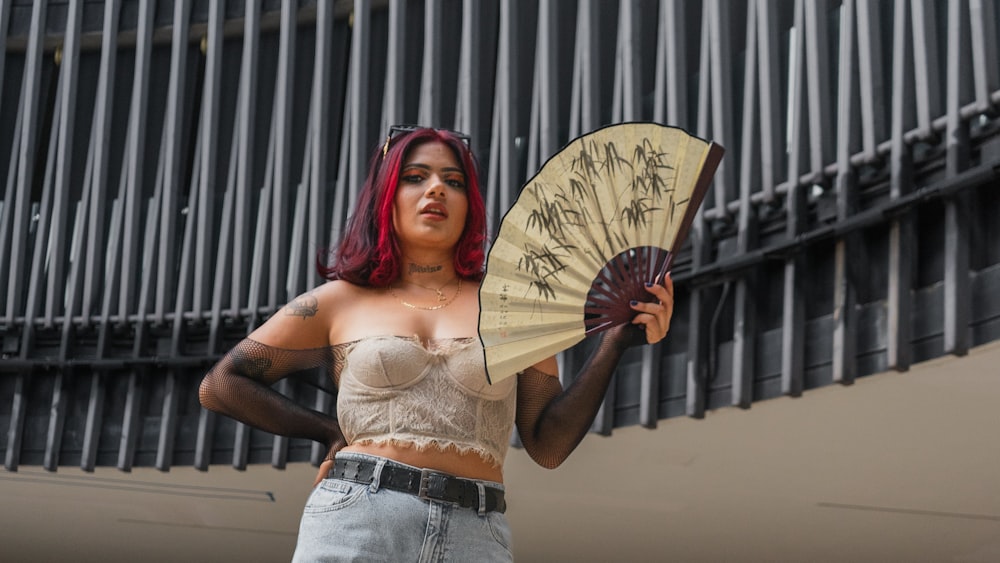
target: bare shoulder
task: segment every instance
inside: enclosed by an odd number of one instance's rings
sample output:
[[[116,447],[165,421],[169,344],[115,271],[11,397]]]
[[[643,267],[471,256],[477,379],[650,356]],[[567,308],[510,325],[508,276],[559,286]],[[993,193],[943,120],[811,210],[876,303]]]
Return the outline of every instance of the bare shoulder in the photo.
[[[342,308],[344,303],[352,303],[351,293],[357,288],[348,282],[334,281],[325,283],[290,300],[251,334],[250,338],[265,344],[290,349],[298,349],[318,347],[329,345],[330,326],[335,322],[335,312]]]

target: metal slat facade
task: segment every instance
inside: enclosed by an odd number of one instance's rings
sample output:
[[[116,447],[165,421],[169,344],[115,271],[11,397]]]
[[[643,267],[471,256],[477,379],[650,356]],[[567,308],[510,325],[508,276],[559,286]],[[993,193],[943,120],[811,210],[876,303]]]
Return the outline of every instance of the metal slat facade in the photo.
[[[491,230],[496,228],[524,180],[569,139],[607,123],[648,119],[682,127],[724,145],[728,152],[673,272],[678,294],[669,339],[627,354],[592,430],[606,435],[627,424],[656,428],[658,421],[788,395],[807,395],[811,389],[949,354],[1000,338],[1000,62],[997,0],[623,0],[617,1],[297,0],[0,1],[0,445],[8,471],[23,465],[170,469],[174,465],[318,463],[324,452],[314,444],[265,434],[199,408],[196,387],[213,361],[287,300],[321,282],[314,261],[338,236],[356,197],[370,154],[391,124],[415,122],[467,131],[481,162]],[[319,410],[334,412],[335,390],[320,374],[303,374],[280,384],[279,391]],[[593,344],[585,342],[561,355],[567,384]]]

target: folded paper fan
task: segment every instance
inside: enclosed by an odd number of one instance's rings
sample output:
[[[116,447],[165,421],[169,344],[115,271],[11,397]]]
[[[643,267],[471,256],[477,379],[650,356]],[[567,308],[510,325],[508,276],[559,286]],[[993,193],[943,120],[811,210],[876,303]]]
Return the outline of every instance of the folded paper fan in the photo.
[[[570,347],[589,335],[630,321],[636,313],[629,306],[630,300],[650,301],[655,298],[645,290],[645,283],[661,280],[683,242],[725,150],[720,145],[695,137],[683,130],[654,123],[627,123],[609,126],[577,138],[551,157],[523,187],[517,200],[503,218],[496,240],[492,244],[479,294],[480,302],[479,334],[484,348],[488,378],[493,384]]]

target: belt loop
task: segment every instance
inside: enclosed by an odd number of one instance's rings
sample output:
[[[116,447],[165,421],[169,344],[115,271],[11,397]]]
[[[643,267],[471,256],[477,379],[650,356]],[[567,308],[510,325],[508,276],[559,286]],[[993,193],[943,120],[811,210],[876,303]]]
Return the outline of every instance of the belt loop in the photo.
[[[481,482],[477,481],[476,484],[478,491],[479,504],[478,513],[480,516],[484,516],[487,512],[486,492],[484,484]]]
[[[371,483],[368,490],[372,493],[378,492],[382,473],[387,461],[385,458],[379,458],[373,471]]]

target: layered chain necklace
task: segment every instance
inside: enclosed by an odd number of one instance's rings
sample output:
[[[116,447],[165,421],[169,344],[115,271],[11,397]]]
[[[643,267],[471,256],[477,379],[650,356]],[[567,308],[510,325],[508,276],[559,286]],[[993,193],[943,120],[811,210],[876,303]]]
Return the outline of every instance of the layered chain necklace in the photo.
[[[414,309],[431,311],[445,308],[453,302],[461,292],[462,286],[462,279],[458,277],[458,285],[456,291],[450,299],[446,297],[442,290],[449,285],[454,280],[450,280],[438,288],[429,287],[411,281],[403,280],[405,282],[430,291],[434,291],[437,295],[438,305],[428,307],[413,304],[404,300],[397,294],[392,286],[388,287],[390,294],[403,305],[409,308]]]

